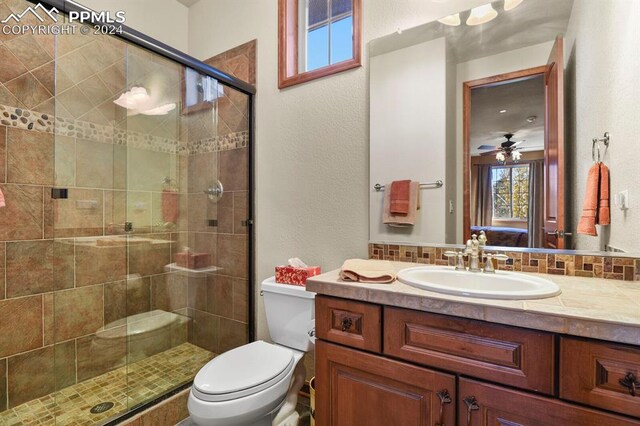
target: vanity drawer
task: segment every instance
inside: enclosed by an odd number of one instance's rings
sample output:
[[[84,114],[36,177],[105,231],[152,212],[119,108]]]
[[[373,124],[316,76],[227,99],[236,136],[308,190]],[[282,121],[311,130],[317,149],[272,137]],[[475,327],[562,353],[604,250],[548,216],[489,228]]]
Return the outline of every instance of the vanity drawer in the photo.
[[[317,338],[376,353],[381,353],[381,306],[373,304],[317,295],[316,300],[316,334]]]
[[[554,363],[555,337],[549,333],[429,313],[389,307],[384,307],[384,353],[399,358],[429,366],[457,372],[461,374],[548,394],[554,394]]]
[[[587,341],[575,338],[563,337],[560,344],[560,397],[566,399],[634,416],[640,417],[640,348],[604,342]],[[635,396],[632,395],[632,380],[635,384]]]

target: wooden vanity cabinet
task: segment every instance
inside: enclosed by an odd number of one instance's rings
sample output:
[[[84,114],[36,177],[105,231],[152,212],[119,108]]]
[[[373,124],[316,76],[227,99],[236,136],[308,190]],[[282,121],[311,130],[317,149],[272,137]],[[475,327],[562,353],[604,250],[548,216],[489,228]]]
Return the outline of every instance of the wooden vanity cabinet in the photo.
[[[329,343],[319,340],[316,344],[316,404],[315,417],[317,425],[352,426],[413,426],[454,425],[455,419],[454,409],[456,381],[454,376]]]
[[[620,385],[620,379],[640,377],[640,347],[556,335],[551,333],[431,313],[318,295],[316,299],[316,404],[315,417],[317,426],[550,426],[640,426],[640,393],[633,396],[630,391],[640,391],[640,384]]]
[[[640,417],[640,348],[624,345],[566,337],[562,337],[560,347],[560,397],[569,400],[633,416]]]
[[[638,426],[640,422],[589,408],[577,406],[559,400],[483,383],[461,377],[458,390],[459,396],[457,405],[459,426],[588,426]]]

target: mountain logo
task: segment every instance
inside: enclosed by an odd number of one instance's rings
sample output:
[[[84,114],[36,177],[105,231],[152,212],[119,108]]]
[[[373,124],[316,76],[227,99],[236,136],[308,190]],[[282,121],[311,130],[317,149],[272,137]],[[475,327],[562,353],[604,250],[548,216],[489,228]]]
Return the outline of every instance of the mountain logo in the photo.
[[[36,17],[39,21],[44,23],[46,16],[50,18],[55,22],[57,22],[56,14],[60,12],[54,7],[49,10],[45,8],[42,4],[38,3],[35,7],[28,6],[22,13],[18,14],[12,13],[6,18],[0,22],[6,24],[13,19],[17,24],[26,14],[31,14]],[[45,15],[45,19],[38,11]]]

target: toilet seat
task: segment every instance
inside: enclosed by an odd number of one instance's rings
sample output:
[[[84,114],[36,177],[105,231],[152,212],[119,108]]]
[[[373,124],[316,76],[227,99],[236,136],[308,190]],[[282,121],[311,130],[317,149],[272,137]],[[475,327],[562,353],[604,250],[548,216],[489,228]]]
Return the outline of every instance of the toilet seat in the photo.
[[[214,402],[228,401],[246,397],[271,388],[275,388],[278,383],[289,376],[297,361],[294,356],[294,351],[288,348],[260,341],[256,341],[224,353],[210,361],[200,370],[196,376],[192,390],[195,397],[203,401]]]

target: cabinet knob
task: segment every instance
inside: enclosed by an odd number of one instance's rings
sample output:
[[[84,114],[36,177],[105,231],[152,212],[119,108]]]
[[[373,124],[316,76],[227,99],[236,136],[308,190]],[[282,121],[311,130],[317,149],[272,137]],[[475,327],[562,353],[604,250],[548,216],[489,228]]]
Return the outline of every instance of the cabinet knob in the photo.
[[[467,396],[463,400],[467,407],[467,423],[466,421],[467,426],[471,426],[471,416],[473,411],[476,411],[480,409],[480,407],[475,396]]]
[[[631,396],[638,396],[638,390],[640,390],[640,382],[634,373],[628,372],[625,377],[619,380],[619,383],[626,388],[627,388]]]
[[[344,317],[341,322],[341,330],[344,332],[348,330],[352,327],[353,322],[351,318],[349,317]]]

